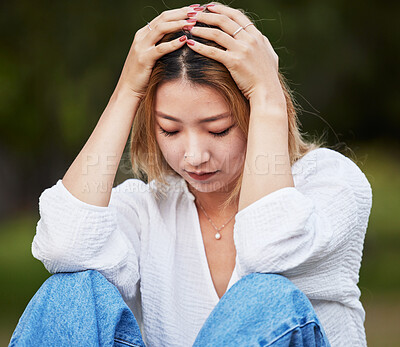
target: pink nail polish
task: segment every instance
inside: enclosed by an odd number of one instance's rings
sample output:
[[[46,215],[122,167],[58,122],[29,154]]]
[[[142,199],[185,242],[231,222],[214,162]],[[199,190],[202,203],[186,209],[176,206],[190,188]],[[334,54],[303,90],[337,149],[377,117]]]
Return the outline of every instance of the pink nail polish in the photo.
[[[193,4],[188,7],[198,7],[201,5],[199,4]]]
[[[188,41],[187,39],[187,44],[193,46],[195,45],[195,41],[190,39]]]
[[[187,15],[189,17],[193,17],[197,15],[197,12],[188,12]]]
[[[197,21],[198,20],[194,18],[190,18],[185,21],[188,23],[196,23]]]
[[[192,31],[190,30],[194,27],[192,26],[184,26],[182,29],[185,31]]]
[[[194,8],[195,11],[202,11],[206,8],[202,6]]]
[[[184,35],[180,37],[179,40],[181,42],[185,41],[185,40],[188,38]]]
[[[215,4],[210,4],[206,5],[207,9],[209,7],[215,6]]]

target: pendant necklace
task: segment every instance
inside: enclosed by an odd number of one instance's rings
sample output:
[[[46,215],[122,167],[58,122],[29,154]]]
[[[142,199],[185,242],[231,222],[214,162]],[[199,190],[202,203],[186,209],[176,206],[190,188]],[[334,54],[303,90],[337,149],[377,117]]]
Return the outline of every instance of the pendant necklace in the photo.
[[[233,218],[236,214],[236,213],[226,222],[219,228],[218,229],[214,223],[213,223],[211,219],[208,215],[199,201],[197,201],[199,205],[199,206],[207,218],[208,220],[216,231],[215,237],[218,241],[219,240],[221,239],[221,235],[220,232]]]

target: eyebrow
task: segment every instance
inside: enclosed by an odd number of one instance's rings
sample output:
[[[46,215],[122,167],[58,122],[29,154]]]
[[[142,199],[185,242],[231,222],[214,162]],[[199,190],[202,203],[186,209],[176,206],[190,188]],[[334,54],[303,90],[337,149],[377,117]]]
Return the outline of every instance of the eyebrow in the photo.
[[[208,122],[212,122],[218,120],[230,117],[231,114],[228,112],[229,113],[225,113],[205,118],[199,121],[200,124]],[[162,118],[174,121],[179,123],[183,123],[182,122],[181,120],[171,116],[163,114],[163,113],[156,111],[156,116],[158,116]]]

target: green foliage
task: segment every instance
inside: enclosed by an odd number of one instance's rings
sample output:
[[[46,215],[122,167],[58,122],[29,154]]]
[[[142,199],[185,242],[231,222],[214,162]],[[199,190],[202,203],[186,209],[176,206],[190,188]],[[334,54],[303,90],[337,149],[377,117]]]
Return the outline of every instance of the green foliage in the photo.
[[[56,2],[20,0],[16,2],[6,2],[0,5],[0,29],[3,34],[0,43],[0,77],[1,81],[0,106],[0,143],[21,155],[46,153],[47,148],[55,147],[71,156],[80,149],[93,128],[115,85],[135,32],[163,10],[188,5],[183,1],[125,1],[113,2],[104,0],[96,2],[60,1]],[[273,44],[280,57],[281,70],[285,72],[305,109],[301,118],[306,132],[320,131],[327,126],[314,112],[313,106],[320,111],[320,115],[335,129],[341,141],[368,139],[385,136],[397,137],[399,126],[400,99],[396,81],[389,70],[398,64],[393,53],[400,40],[393,40],[396,10],[387,5],[370,1],[359,3],[343,1],[330,2],[312,1],[276,1],[236,0],[231,6],[245,9]],[[337,141],[331,132],[330,141]]]
[[[400,217],[399,213],[400,209],[400,174],[399,149],[390,143],[373,143],[367,146],[364,146],[362,151],[364,154],[359,156],[360,161],[359,165],[366,175],[372,187],[373,193],[373,203],[365,245],[365,255],[363,259],[363,265],[360,278],[360,287],[368,292],[368,290],[377,291],[385,293],[398,293],[400,289],[400,272],[398,265],[400,262],[400,255],[399,251],[400,247]],[[364,165],[360,164],[364,161]]]

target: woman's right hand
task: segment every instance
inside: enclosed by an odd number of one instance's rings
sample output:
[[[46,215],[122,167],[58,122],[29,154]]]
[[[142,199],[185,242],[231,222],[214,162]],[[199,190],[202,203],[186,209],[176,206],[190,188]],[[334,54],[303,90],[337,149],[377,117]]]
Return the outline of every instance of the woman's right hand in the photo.
[[[186,26],[193,26],[195,22],[187,22],[188,12],[194,11],[190,6],[178,9],[166,11],[151,21],[150,26],[146,25],[137,32],[124,65],[120,78],[112,96],[90,137],[64,176],[62,182],[69,192],[78,199],[88,204],[105,207],[109,205],[113,184],[120,160],[130,133],[134,116],[140,100],[145,94],[152,69],[157,59],[183,46],[186,42],[186,37],[182,42],[178,39],[156,45],[166,34],[179,31]]]
[[[194,27],[195,21],[187,21],[188,13],[194,10],[190,7],[183,7],[183,8],[165,11],[155,18],[147,25],[137,31],[124,65],[120,78],[118,82],[117,89],[121,89],[128,90],[132,95],[141,99],[145,94],[152,69],[156,61],[164,55],[180,48],[186,43],[186,36],[184,35],[174,40],[156,45],[157,42],[166,34],[178,31],[184,27]]]

